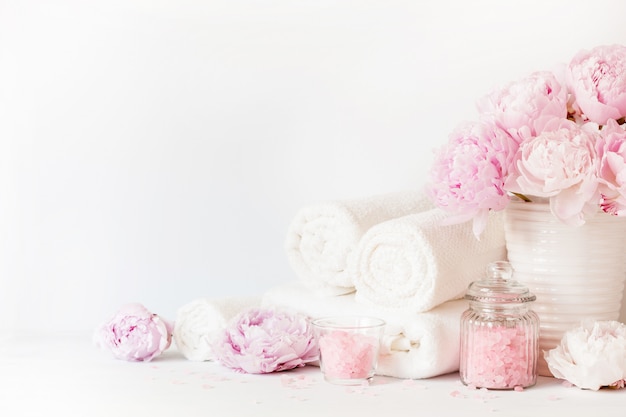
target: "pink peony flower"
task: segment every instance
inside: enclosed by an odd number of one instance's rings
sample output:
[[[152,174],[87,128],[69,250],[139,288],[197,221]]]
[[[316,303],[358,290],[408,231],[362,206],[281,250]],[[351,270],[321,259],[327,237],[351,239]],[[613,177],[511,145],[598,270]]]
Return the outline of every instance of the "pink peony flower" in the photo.
[[[490,123],[484,122],[475,122],[461,125],[451,134],[449,142],[437,151],[426,192],[434,200],[436,205],[452,213],[449,223],[463,222],[474,218],[474,233],[478,237],[486,226],[490,210],[503,210],[510,200],[504,188],[504,181],[507,176],[517,149],[517,143],[505,131]]]
[[[259,308],[255,307],[242,312],[232,319],[221,334],[213,342],[213,350],[217,360],[226,366],[240,372],[259,374],[287,370],[302,366],[309,362],[317,361],[319,354],[312,327],[307,317],[297,314],[292,314],[277,309]]]
[[[586,321],[579,326],[565,333],[559,345],[555,348],[545,353],[545,358],[550,370],[556,378],[564,379],[580,388],[595,390],[605,387],[623,388],[626,377],[626,325],[617,321]]]
[[[602,45],[589,50],[581,50],[571,61],[566,72],[567,83],[575,99],[575,105],[590,121],[605,125],[609,119],[619,119],[626,116],[626,46],[620,45]]]
[[[493,92],[480,100],[477,104],[478,109],[482,117],[494,121],[496,125],[505,130],[519,143],[525,138],[536,135],[542,131],[546,123],[552,119],[557,118],[563,119],[567,117],[567,103],[568,97],[567,90],[552,72],[543,71],[533,73],[529,76]]]
[[[549,197],[552,212],[558,218],[567,224],[578,225],[583,224],[585,215],[591,211],[596,212],[599,199],[594,198],[597,192],[595,137],[592,132],[582,128],[572,121],[561,119],[548,124],[545,131],[521,144],[518,151],[516,168],[506,182],[505,188],[512,192],[541,197]]]
[[[131,361],[149,361],[163,353],[171,344],[173,326],[165,320],[147,310],[144,306],[138,303],[132,303],[122,307],[110,320],[99,327],[94,334],[94,342],[101,348],[110,351],[115,358]]]
[[[596,146],[599,162],[598,174],[599,178],[599,191],[602,197],[601,206],[602,210],[608,213],[616,215],[626,215],[626,131],[613,120],[609,120],[606,125],[601,131],[600,137],[597,142]]]
[[[626,45],[607,45],[579,52],[565,69],[563,78],[554,72],[538,71],[489,94],[477,102],[479,122],[456,128],[446,145],[437,151],[425,191],[437,207],[451,213],[445,224],[459,223],[473,219],[473,231],[478,237],[486,225],[489,210],[504,210],[513,194],[526,201],[549,201],[552,213],[563,222],[574,226],[584,224],[587,217],[596,213],[599,209],[618,216],[626,216],[626,148],[623,144],[626,122]]]

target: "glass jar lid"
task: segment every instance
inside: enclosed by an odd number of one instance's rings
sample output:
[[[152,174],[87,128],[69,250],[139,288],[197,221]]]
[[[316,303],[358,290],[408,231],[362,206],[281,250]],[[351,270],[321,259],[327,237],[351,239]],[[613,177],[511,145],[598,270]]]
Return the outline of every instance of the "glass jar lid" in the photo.
[[[497,261],[489,264],[487,268],[487,275],[485,279],[471,283],[465,295],[465,299],[486,303],[504,303],[508,304],[515,303],[524,303],[536,300],[536,296],[528,291],[529,289],[517,281],[512,279],[512,268],[508,262],[504,261]]]

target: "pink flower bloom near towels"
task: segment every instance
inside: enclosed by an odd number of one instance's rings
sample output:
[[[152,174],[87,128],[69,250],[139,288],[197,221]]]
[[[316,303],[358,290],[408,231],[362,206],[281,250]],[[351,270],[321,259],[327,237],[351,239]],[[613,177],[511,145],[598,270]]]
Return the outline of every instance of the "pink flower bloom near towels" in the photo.
[[[131,361],[150,361],[164,352],[170,346],[172,338],[172,324],[150,311],[140,303],[131,303],[123,306],[105,323],[98,328],[94,334],[94,343],[104,350],[110,351],[115,358]]]
[[[566,74],[568,86],[575,96],[574,106],[586,117],[593,122],[604,124],[610,119],[619,119],[626,116],[626,79],[624,75],[626,68],[626,45],[602,45],[589,50],[581,50],[573,58],[567,68]]]
[[[559,345],[555,348],[543,353],[551,371],[556,378],[564,379],[582,389],[598,390],[603,387],[624,388],[626,380],[626,324],[616,321],[601,321],[585,320],[577,327],[571,329],[565,333]]]
[[[319,352],[312,327],[308,318],[304,315],[287,309],[254,307],[243,311],[229,321],[226,327],[212,341],[214,351],[218,361],[224,365],[239,372],[259,374],[288,370],[305,365],[310,362],[317,361]]]

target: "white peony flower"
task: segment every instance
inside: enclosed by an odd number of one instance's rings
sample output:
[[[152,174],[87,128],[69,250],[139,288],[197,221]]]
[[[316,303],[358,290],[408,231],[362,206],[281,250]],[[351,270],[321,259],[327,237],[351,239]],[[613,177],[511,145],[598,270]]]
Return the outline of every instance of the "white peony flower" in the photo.
[[[589,320],[583,322],[580,327],[575,328],[565,333],[559,346],[547,352],[545,358],[550,370],[556,378],[564,379],[580,388],[596,390],[606,386],[622,388],[626,379],[626,325],[617,321],[595,321]]]

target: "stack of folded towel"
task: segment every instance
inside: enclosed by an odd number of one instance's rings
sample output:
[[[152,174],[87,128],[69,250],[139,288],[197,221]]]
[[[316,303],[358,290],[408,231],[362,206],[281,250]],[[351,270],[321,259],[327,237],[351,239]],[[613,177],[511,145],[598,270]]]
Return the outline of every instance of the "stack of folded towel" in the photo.
[[[471,223],[444,225],[445,214],[420,193],[409,191],[353,200],[327,202],[305,207],[298,212],[288,230],[286,242],[287,257],[298,279],[271,289],[259,297],[198,298],[179,309],[174,328],[174,339],[179,349],[188,359],[202,361],[215,359],[210,342],[212,336],[225,327],[231,318],[251,307],[283,307],[314,318],[339,315],[362,315],[382,318],[386,323],[377,373],[381,375],[401,378],[422,379],[457,371],[459,367],[460,317],[468,305],[463,296],[469,283],[482,278],[489,262],[506,259],[502,213],[492,213],[486,229],[479,240],[474,236]]]
[[[482,278],[490,262],[506,259],[503,220],[503,212],[491,213],[487,227],[478,240],[473,233],[471,222],[444,226],[445,214],[420,193],[411,191],[354,200],[323,203],[303,208],[295,217],[287,233],[286,248],[288,259],[299,280],[291,286],[275,288],[263,296],[262,304],[291,307],[313,317],[341,314],[357,314],[377,316],[387,321],[387,348],[380,358],[379,373],[389,376],[408,378],[425,378],[458,370],[459,323],[461,314],[468,306],[462,298],[469,284]]]

